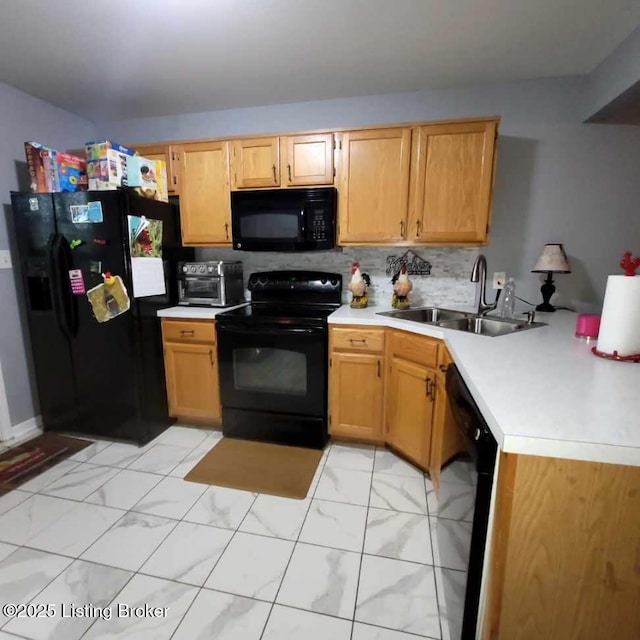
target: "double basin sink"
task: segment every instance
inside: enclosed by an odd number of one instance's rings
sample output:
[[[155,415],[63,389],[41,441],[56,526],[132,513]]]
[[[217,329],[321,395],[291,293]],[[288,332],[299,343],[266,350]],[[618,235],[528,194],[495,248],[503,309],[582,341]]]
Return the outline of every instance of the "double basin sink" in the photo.
[[[515,333],[520,331],[544,326],[544,323],[497,318],[478,315],[471,313],[434,307],[419,308],[384,312],[378,312],[378,315],[388,316],[396,319],[414,322],[493,337]]]

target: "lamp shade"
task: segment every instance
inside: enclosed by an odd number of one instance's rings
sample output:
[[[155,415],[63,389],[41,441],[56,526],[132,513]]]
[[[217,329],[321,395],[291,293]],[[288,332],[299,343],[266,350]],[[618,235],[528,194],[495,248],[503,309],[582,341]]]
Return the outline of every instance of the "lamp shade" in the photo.
[[[570,273],[571,269],[562,244],[546,244],[532,271],[533,272],[543,272],[566,273]]]

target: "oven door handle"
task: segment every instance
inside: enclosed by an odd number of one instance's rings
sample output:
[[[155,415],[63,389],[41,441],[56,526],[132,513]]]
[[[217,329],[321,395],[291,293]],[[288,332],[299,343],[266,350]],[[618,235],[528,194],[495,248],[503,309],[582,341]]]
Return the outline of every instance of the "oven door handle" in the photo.
[[[321,328],[298,328],[282,326],[275,328],[261,328],[249,326],[234,326],[223,324],[218,321],[218,330],[225,332],[249,335],[255,336],[258,335],[316,335],[321,334],[325,331]]]

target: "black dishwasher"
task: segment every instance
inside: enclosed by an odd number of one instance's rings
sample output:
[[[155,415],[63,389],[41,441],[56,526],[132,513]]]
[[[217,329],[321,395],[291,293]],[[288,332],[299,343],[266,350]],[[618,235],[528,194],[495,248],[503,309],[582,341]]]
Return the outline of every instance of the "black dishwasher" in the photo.
[[[486,542],[495,464],[497,452],[497,444],[478,408],[456,365],[450,365],[447,371],[446,386],[452,412],[458,428],[463,436],[477,473],[477,484],[470,547],[461,636],[460,640],[473,640],[476,636]]]

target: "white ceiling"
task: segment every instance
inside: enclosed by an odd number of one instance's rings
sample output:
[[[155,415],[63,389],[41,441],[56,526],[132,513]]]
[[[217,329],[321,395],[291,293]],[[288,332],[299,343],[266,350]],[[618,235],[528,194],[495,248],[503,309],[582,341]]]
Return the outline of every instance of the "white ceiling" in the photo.
[[[640,23],[639,0],[155,0],[139,2],[128,0],[17,0],[3,4],[0,28],[0,81],[95,121],[395,92],[588,73]]]

